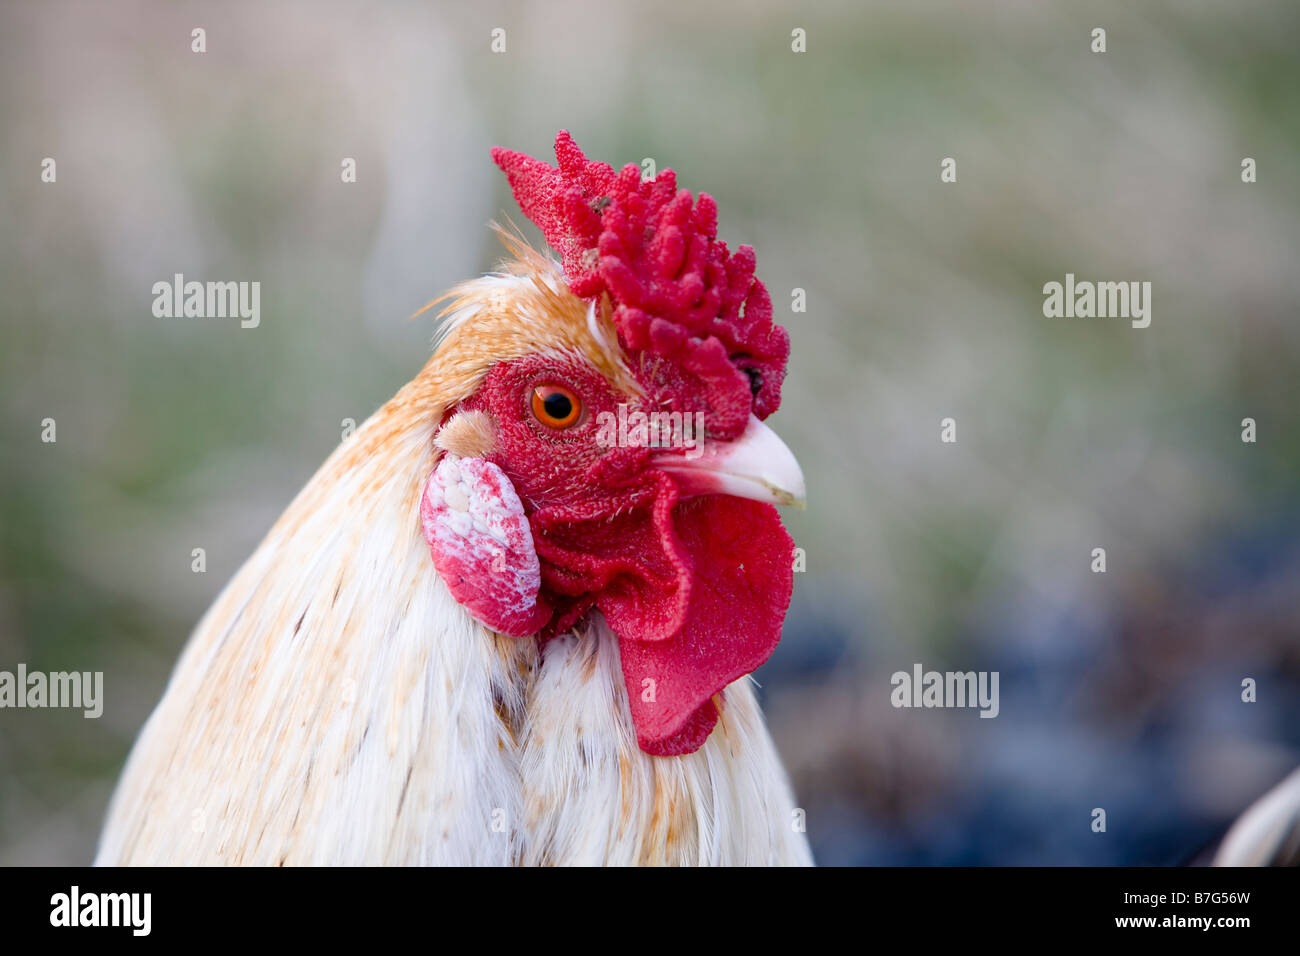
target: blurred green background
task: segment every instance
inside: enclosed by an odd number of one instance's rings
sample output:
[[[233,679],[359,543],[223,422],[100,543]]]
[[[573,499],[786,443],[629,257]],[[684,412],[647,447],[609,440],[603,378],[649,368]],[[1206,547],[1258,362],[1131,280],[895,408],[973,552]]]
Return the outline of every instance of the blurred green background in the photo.
[[[487,151],[498,143],[548,158],[556,130],[567,127],[592,158],[674,167],[682,185],[718,198],[723,239],[750,243],[794,347],[783,407],[771,422],[803,462],[811,507],[786,521],[807,556],[781,649],[758,676],[820,860],[849,863],[1183,862],[1300,759],[1299,413],[1300,6],[1292,2],[990,2],[545,4],[49,2],[0,5],[0,668],[104,670],[107,705],[99,721],[64,711],[0,711],[0,864],[88,863],[115,775],[197,618],[340,438],[343,419],[363,420],[427,361],[432,325],[406,317],[453,283],[491,268],[500,251],[486,223],[518,212]],[[890,708],[890,672],[925,667],[1001,670],[1002,716]],[[1143,331],[1115,319],[1044,319],[1042,286],[1070,272],[1082,279],[1151,281],[1154,321]],[[153,317],[151,286],[180,272],[193,279],[261,281],[261,325]],[[1094,806],[1111,808],[1108,834],[1088,831]],[[1240,703],[1242,677],[1260,680],[1259,703]],[[939,443],[939,421],[957,420],[958,443]],[[1107,548],[1107,574],[1089,572],[1092,548]],[[942,158],[957,159],[957,183],[939,182]],[[807,290],[807,313],[790,314],[792,289]],[[1239,440],[1245,416],[1258,421],[1258,443]],[[357,159],[358,182],[339,181],[344,157]],[[57,420],[57,444],[40,442],[42,419]],[[1240,181],[1245,156],[1258,161],[1258,183]],[[190,52],[192,28],[206,29],[207,53]],[[207,573],[190,571],[194,547],[207,549]],[[1096,26],[1107,29],[1107,53],[1089,50]],[[807,53],[791,52],[792,29],[807,30]],[[43,158],[57,160],[57,183],[41,182]],[[489,50],[496,27],[506,30],[506,53]]]

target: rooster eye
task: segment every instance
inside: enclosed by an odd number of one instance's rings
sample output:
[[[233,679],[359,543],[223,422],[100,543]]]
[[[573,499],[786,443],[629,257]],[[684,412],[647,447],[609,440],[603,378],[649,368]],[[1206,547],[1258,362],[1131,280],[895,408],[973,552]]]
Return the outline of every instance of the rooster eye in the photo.
[[[533,414],[540,423],[552,429],[566,429],[577,423],[581,415],[582,407],[580,399],[569,389],[559,385],[542,385],[534,389],[531,401]]]

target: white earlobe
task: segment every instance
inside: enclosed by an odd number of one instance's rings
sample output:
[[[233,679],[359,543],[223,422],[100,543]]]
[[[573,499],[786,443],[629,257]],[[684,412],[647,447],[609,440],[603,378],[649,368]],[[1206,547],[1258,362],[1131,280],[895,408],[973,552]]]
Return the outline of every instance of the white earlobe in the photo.
[[[499,466],[480,458],[462,458],[445,453],[427,482],[421,504],[421,522],[434,564],[455,598],[477,620],[497,632],[516,637],[534,635],[550,618],[550,608],[540,598],[540,566],[526,514],[512,484]]]

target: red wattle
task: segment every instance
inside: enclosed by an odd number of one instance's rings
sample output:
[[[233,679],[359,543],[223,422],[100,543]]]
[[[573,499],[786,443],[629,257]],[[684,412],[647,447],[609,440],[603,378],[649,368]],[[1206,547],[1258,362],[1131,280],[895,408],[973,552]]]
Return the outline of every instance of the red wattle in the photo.
[[[591,595],[619,640],[622,668],[640,748],[654,755],[672,755],[697,751],[719,718],[713,699],[727,685],[763,664],[775,649],[792,592],[794,545],[772,506],[736,497],[710,495],[678,501],[675,484],[665,479],[649,515],[605,525],[608,531],[589,525],[574,533],[575,548],[565,547],[563,524],[538,537],[538,553],[542,560],[543,592],[555,607],[564,609],[567,595],[575,595],[585,610]],[[534,514],[534,526],[547,526],[543,510]]]

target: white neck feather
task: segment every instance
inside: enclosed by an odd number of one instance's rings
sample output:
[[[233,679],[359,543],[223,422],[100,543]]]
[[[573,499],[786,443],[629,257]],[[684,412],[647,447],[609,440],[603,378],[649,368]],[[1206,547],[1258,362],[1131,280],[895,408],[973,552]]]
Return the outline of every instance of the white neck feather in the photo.
[[[302,492],[199,624],[130,758],[112,803],[96,863],[103,864],[799,864],[811,861],[785,777],[747,678],[727,688],[718,726],[699,752],[656,759],[639,751],[629,716],[616,639],[597,613],[580,632],[546,644],[495,636],[467,616],[437,576],[419,531],[418,494],[432,462],[429,430],[417,429],[389,441],[382,463],[343,445]],[[351,441],[374,434],[374,418]]]

